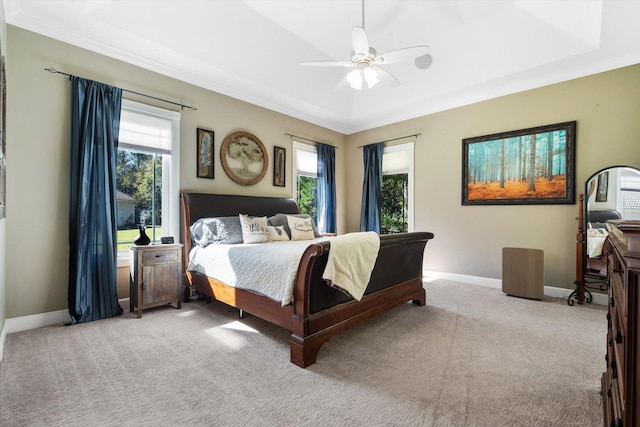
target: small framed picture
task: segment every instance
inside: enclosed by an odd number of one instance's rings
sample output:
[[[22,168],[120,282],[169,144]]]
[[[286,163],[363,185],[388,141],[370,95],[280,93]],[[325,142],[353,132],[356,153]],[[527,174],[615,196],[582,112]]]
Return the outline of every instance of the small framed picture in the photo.
[[[282,147],[274,146],[274,167],[273,182],[273,186],[284,187],[286,186],[285,178],[286,162],[286,149]]]
[[[197,178],[203,178],[214,179],[214,131],[197,128]]]
[[[608,170],[599,174],[598,177],[596,198],[596,202],[607,202],[608,190]]]

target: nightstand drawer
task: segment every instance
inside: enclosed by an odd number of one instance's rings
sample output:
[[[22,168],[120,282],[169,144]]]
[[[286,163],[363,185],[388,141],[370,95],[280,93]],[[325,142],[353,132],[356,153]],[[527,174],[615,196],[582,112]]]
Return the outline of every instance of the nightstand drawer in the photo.
[[[151,265],[159,263],[171,262],[175,262],[179,260],[179,249],[173,249],[166,250],[168,249],[147,250],[142,253],[142,263],[145,265]]]

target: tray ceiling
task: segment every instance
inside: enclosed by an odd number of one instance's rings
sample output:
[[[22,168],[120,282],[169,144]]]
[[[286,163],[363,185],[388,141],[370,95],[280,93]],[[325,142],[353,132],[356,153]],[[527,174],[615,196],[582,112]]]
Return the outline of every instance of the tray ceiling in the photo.
[[[349,61],[351,48],[351,27],[362,25],[361,0],[310,0],[148,1],[86,0],[32,1],[3,0],[7,23],[124,61],[175,78],[347,134],[471,103],[633,64],[640,63],[640,26],[635,22],[640,14],[640,1],[521,0],[473,1],[392,1],[374,0],[365,2],[365,27],[370,43],[379,53],[415,45],[429,45],[434,62],[428,70],[419,70],[411,61],[385,65],[402,84],[395,88],[381,84],[361,91],[336,86],[348,70],[341,68],[302,68],[299,62],[324,60]]]

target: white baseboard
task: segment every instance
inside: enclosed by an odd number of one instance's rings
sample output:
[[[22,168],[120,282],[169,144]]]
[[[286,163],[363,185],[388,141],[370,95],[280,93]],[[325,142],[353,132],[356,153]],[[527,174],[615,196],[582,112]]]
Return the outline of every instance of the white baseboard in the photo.
[[[6,319],[3,330],[3,334],[7,334],[36,328],[61,324],[66,324],[70,322],[70,318],[68,309],[64,309],[56,311]],[[128,306],[129,302],[128,298],[119,300],[120,306]]]
[[[423,270],[423,274],[425,280],[434,279],[443,279],[498,289],[502,289],[502,282],[500,279],[496,279],[452,273],[441,272],[430,270]],[[544,295],[548,297],[566,299],[573,291],[573,289],[544,286]],[[608,294],[592,293],[594,304],[603,305],[608,305]]]
[[[56,311],[12,318],[6,319],[5,322],[5,329],[7,334],[32,329],[59,324],[64,324],[70,321],[69,313],[67,309]]]

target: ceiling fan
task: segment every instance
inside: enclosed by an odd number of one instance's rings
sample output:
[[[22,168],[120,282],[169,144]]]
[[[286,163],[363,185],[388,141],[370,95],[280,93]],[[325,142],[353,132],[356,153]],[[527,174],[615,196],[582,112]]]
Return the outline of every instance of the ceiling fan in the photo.
[[[362,27],[352,27],[352,44],[351,61],[318,61],[302,62],[301,66],[336,67],[355,68],[343,79],[354,89],[361,90],[364,81],[370,89],[381,80],[392,86],[397,86],[401,83],[397,78],[379,66],[413,58],[417,68],[426,69],[430,67],[433,60],[429,53],[429,47],[425,45],[409,47],[388,52],[384,54],[378,55],[376,50],[369,45],[364,26],[364,0],[362,0]]]

